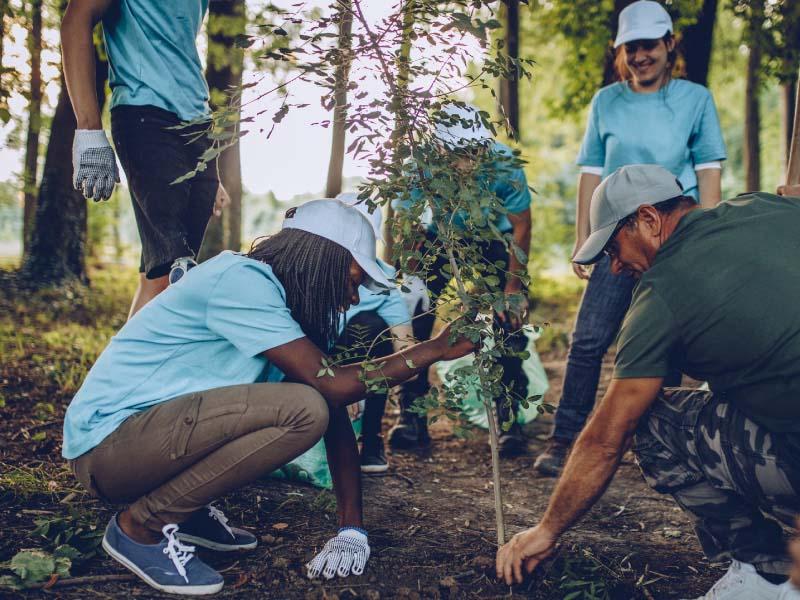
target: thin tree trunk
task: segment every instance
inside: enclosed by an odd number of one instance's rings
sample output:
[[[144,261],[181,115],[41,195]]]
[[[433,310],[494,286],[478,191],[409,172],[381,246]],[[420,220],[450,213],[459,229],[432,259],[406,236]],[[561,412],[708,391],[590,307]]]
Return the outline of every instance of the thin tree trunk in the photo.
[[[42,23],[42,0],[30,0],[30,30],[28,38],[31,71],[29,105],[28,110],[29,114],[23,177],[24,195],[23,226],[23,250],[27,248],[36,212],[36,187],[38,170],[39,147],[41,124],[42,82],[41,75]]]
[[[515,138],[519,139],[519,85],[517,69],[511,77],[503,78],[500,83],[499,101]],[[505,16],[506,51],[509,58],[516,61],[519,57],[519,0],[504,0]]]
[[[798,80],[796,76],[786,81],[782,85],[782,138],[784,159],[787,165],[790,155],[791,142],[793,133],[793,128],[794,116],[797,100],[797,90]]]
[[[749,52],[746,75],[744,142],[743,154],[746,179],[746,192],[760,190],[760,144],[759,140],[760,126],[759,93],[760,89],[761,47],[759,40],[762,19],[758,14],[754,14],[750,20]]]
[[[335,102],[332,129],[332,143],[325,192],[325,197],[333,198],[342,191],[342,173],[344,160],[345,148],[347,109],[347,90],[352,59],[352,0],[339,0],[339,37],[337,58],[338,62],[336,67],[334,97]]]
[[[34,287],[56,286],[73,281],[87,284],[86,260],[87,222],[87,201],[72,185],[72,143],[76,127],[76,122],[62,73],[60,82],[61,88],[52,122],[38,198],[35,221],[28,248],[24,256],[20,278]],[[105,98],[105,86],[108,75],[108,64],[96,55],[96,83],[97,95],[102,108]]]
[[[683,48],[683,54],[685,61],[686,78],[691,81],[703,85],[707,85],[712,48],[713,32],[716,20],[718,0],[704,0],[697,22],[683,30],[681,44]]]
[[[208,47],[206,76],[211,94],[211,106],[213,110],[223,110],[232,105],[234,113],[229,120],[236,122],[235,133],[238,137],[242,76],[244,55],[243,50],[235,46],[236,36],[245,32],[246,12],[244,0],[218,0],[209,4],[208,35]],[[231,204],[223,213],[222,217],[211,216],[199,255],[199,260],[205,260],[227,249],[241,250],[242,194],[241,164],[238,140],[219,156],[217,166],[221,182],[231,198]]]
[[[400,144],[405,143],[408,124],[408,115],[405,108],[406,104],[406,96],[409,85],[409,69],[411,46],[411,34],[413,30],[414,20],[415,0],[406,0],[402,8],[403,18],[400,45],[397,57],[397,97],[393,99],[396,119],[395,126],[392,136],[394,168],[398,172],[402,167],[402,160],[399,153]],[[391,229],[394,213],[391,203],[387,203],[384,207],[383,239],[384,243],[384,260],[388,263],[393,263],[394,245],[394,240]]]

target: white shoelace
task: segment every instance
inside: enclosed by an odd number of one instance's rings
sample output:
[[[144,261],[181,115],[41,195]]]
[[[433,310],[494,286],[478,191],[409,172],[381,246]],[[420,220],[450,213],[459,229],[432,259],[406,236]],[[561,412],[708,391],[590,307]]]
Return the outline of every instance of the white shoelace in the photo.
[[[185,566],[194,556],[195,548],[196,547],[182,544],[175,535],[179,528],[177,524],[169,524],[162,527],[162,532],[167,539],[167,546],[163,549],[164,554],[167,554],[172,561],[178,572],[184,579],[189,584]]]
[[[234,540],[236,537],[231,528],[228,524],[228,520],[222,511],[216,508],[212,503],[208,505],[209,512],[209,516],[219,522],[231,536]]]

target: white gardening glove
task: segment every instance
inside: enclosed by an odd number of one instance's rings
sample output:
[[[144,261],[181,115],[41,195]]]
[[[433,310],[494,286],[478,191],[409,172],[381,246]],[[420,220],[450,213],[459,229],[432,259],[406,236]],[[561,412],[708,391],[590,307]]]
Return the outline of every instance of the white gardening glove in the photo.
[[[119,173],[114,152],[103,130],[76,130],[73,143],[72,155],[73,163],[73,185],[76,190],[82,192],[85,198],[97,201],[109,199],[114,189],[115,184],[120,181]]]
[[[344,527],[339,530],[338,535],[327,542],[322,551],[318,554],[306,565],[309,579],[313,579],[322,574],[326,579],[330,579],[337,575],[344,578],[350,574],[361,575],[363,572],[370,553],[366,531],[351,527]]]
[[[427,312],[430,308],[430,298],[426,284],[420,277],[413,275],[406,275],[402,282],[401,293],[409,311],[409,316],[413,318],[417,307],[421,302],[421,308],[423,312]]]

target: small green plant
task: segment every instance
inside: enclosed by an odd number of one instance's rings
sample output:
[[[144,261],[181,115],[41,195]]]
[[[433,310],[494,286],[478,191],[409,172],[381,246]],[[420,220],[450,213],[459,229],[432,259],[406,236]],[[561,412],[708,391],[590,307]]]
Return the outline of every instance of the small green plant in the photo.
[[[0,565],[2,569],[11,571],[10,575],[0,576],[0,587],[4,587],[17,590],[33,587],[37,587],[41,584],[55,578],[69,577],[73,559],[80,554],[75,548],[65,545],[57,548],[51,553],[36,549],[28,549],[20,551],[9,561]]]

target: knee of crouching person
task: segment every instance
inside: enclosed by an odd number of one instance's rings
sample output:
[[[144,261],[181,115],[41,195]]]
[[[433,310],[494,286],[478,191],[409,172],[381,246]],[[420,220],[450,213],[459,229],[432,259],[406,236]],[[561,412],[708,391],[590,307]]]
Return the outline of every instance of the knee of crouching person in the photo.
[[[329,406],[321,394],[311,386],[301,385],[301,390],[298,400],[302,405],[305,418],[303,420],[307,426],[310,434],[317,439],[321,438],[327,429],[329,420]]]

